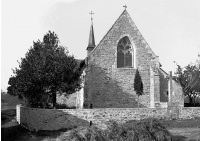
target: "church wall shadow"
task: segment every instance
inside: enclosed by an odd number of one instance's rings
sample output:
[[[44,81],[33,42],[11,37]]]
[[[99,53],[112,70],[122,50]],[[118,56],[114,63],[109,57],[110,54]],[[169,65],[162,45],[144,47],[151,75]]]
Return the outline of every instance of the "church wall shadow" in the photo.
[[[135,73],[136,70],[132,68],[124,69],[120,68],[120,69],[111,70],[111,68],[106,68],[106,69],[93,64],[91,65],[90,63],[90,68],[86,77],[87,77],[86,81],[87,87],[85,91],[86,92],[85,97],[86,100],[87,98],[87,106],[84,108],[88,108],[88,104],[92,104],[93,109],[94,108],[137,108],[138,106],[138,98],[134,91],[134,85],[133,85]],[[141,104],[141,102],[142,98],[145,98],[145,95],[139,100],[139,107],[145,107],[145,106]]]

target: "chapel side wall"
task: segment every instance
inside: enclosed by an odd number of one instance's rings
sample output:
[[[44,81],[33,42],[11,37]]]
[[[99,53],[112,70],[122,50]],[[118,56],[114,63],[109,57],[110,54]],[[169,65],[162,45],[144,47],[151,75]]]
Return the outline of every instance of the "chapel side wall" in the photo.
[[[91,53],[88,58],[88,69],[86,77],[87,77],[87,86],[88,104],[92,102],[93,108],[132,108],[137,107],[137,97],[134,91],[134,79],[136,68],[138,68],[143,82],[144,90],[145,95],[141,96],[139,102],[141,107],[150,107],[150,63],[154,55],[147,44],[128,14],[124,14],[126,15],[121,16],[100,43]],[[116,68],[117,52],[117,44],[122,37],[127,36],[133,46],[136,57],[133,59],[136,59],[135,64],[135,68]]]

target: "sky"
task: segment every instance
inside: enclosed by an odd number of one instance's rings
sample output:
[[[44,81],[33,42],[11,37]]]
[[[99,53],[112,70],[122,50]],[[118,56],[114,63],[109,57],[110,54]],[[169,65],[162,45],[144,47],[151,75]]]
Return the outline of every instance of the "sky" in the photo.
[[[84,59],[86,56],[86,50],[88,43],[91,18],[89,13],[92,9],[94,13],[93,18],[93,23],[96,46],[124,10],[124,6],[126,3],[128,13],[151,48],[159,58],[163,69],[167,72],[174,69],[174,61],[183,67],[197,59],[200,52],[200,0],[1,0],[1,89],[6,91],[8,84],[8,80],[13,73],[12,69],[13,69],[19,66],[17,61],[24,57],[29,48],[33,45],[33,41],[42,40],[43,36],[50,30],[55,32],[58,36],[60,40],[60,44],[66,46],[68,49],[70,54],[72,54],[78,59]]]

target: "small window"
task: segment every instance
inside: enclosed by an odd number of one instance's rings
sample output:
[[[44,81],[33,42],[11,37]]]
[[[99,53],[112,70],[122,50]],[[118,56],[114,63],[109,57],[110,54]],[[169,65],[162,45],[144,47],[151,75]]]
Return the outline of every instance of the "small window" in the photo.
[[[132,67],[133,67],[132,63],[133,59],[132,60],[133,56],[132,58],[133,51],[130,41],[127,36],[123,38],[122,38],[119,42],[117,46],[117,68],[122,68],[127,67],[125,68]]]

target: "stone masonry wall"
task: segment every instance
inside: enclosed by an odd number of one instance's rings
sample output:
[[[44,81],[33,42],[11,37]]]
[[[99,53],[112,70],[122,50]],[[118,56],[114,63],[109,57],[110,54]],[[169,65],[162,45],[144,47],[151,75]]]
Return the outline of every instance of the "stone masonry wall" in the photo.
[[[182,107],[184,108],[180,108],[179,111],[179,118],[184,119],[188,119],[199,118],[200,116],[200,108],[198,107]]]
[[[88,105],[92,104],[96,108],[130,108],[137,107],[137,103],[138,99],[134,91],[133,85],[135,73],[136,68],[138,68],[143,82],[144,90],[145,95],[141,96],[139,102],[141,107],[150,107],[150,64],[151,60],[156,57],[131,19],[129,15],[126,10],[125,10],[97,46],[91,53],[88,58],[88,63],[86,78],[86,93],[86,102]],[[135,53],[133,58],[134,66],[133,68],[117,68],[117,45],[120,39],[126,36],[128,37],[133,47]]]
[[[71,128],[77,126],[87,126],[89,125],[89,121],[91,121],[95,124],[100,124],[107,121],[112,120],[117,121],[115,122],[121,123],[125,122],[129,120],[138,120],[148,118],[156,118],[158,119],[173,118],[174,115],[178,118],[186,119],[200,117],[200,108],[195,107],[195,108],[190,107],[186,108],[181,108],[173,110],[172,109],[162,108],[113,108],[91,109],[46,109],[30,108],[19,106],[17,108],[20,114],[20,121],[18,121],[22,126],[32,131],[45,130],[57,130],[65,128]],[[179,112],[176,111],[179,110]]]
[[[16,119],[19,124],[20,124],[20,111],[21,105],[16,105]]]

